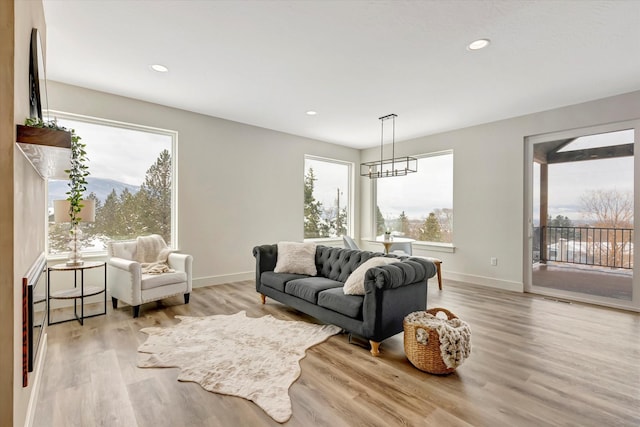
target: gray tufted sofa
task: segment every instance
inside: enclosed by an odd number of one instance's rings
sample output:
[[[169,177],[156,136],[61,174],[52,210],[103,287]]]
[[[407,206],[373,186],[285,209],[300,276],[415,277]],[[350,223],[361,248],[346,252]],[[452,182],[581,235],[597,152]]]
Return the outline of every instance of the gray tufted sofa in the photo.
[[[262,304],[269,297],[303,312],[324,322],[336,325],[355,335],[370,340],[371,352],[376,357],[379,353],[379,346],[381,341],[402,331],[404,317],[411,312],[426,309],[427,287],[427,280],[435,275],[436,269],[433,263],[421,258],[401,257],[399,262],[369,269],[365,275],[365,296],[345,295],[342,288],[349,275],[362,263],[374,256],[396,256],[366,251],[320,246],[316,247],[315,261],[318,274],[313,277],[299,274],[277,273],[273,271],[276,265],[278,253],[277,244],[257,246],[253,250],[253,254],[256,259],[256,291],[261,294]]]

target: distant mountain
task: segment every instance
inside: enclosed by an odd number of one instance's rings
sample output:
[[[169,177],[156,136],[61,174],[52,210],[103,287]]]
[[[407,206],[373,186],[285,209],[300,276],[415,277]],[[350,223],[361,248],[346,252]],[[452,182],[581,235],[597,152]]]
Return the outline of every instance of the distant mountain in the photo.
[[[141,186],[136,186],[109,179],[88,177],[87,180],[88,184],[86,194],[95,193],[96,197],[103,203],[111,192],[115,189],[116,192],[119,196],[123,190],[127,189],[134,194],[138,192]],[[51,181],[49,184],[49,196],[50,206],[52,200],[57,200],[66,199],[67,195],[68,187],[66,179],[59,181]]]

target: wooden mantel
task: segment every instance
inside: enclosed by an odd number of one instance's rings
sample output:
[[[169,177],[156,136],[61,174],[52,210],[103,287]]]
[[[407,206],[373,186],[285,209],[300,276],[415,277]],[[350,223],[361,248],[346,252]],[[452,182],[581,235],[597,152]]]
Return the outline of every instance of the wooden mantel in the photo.
[[[68,174],[64,172],[70,168],[71,144],[71,132],[47,128],[38,128],[21,125],[17,125],[16,139],[18,147],[40,175],[44,178],[59,179],[68,179]]]

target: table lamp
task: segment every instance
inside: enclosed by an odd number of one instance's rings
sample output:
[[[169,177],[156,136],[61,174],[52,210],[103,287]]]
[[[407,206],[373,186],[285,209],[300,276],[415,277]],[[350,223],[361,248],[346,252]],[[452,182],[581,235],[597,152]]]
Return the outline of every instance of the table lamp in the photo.
[[[68,246],[70,250],[69,256],[66,262],[67,266],[79,266],[83,264],[82,255],[80,250],[81,246],[82,230],[76,225],[72,225],[69,231],[70,237],[70,241]],[[71,223],[70,210],[70,204],[69,200],[54,200],[54,223]],[[95,200],[88,199],[80,201],[83,206],[78,216],[80,217],[82,222],[95,222]]]

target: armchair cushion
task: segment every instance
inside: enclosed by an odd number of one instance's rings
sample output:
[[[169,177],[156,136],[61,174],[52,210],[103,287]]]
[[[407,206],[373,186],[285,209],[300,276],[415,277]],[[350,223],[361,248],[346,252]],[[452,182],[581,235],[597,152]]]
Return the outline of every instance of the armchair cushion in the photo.
[[[187,273],[180,271],[167,273],[157,274],[142,274],[141,283],[141,289],[143,290],[150,289],[171,284],[179,283],[187,281]]]

